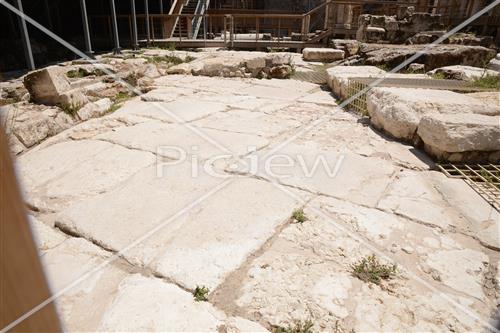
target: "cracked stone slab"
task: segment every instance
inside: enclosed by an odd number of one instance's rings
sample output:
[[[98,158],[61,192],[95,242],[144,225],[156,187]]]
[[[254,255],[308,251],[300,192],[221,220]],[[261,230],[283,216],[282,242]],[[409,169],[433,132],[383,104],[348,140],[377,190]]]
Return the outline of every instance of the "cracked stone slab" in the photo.
[[[273,153],[270,147],[258,152],[260,162],[259,167],[259,176],[269,179],[277,179],[280,183],[311,191],[349,200],[358,203],[371,206],[375,206],[385,189],[391,183],[391,177],[395,170],[394,166],[389,162],[382,159],[359,156],[348,151],[343,152],[324,150],[312,141],[300,144],[291,143]]]
[[[32,234],[38,249],[42,254],[51,249],[56,247],[62,243],[67,239],[66,235],[65,235],[57,230],[41,221],[32,215],[28,215],[28,219],[30,223]]]
[[[441,173],[435,172],[429,174],[436,189],[451,206],[468,220],[467,229],[471,234],[475,236],[486,246],[496,249],[500,249],[500,212],[485,201],[481,196],[462,180],[449,178]]]
[[[445,229],[450,226],[461,227],[467,227],[467,221],[452,207],[443,199],[439,192],[435,189],[431,180],[426,173],[405,170],[397,175],[382,199],[378,202],[378,207],[410,218],[416,220]]]
[[[489,261],[488,256],[483,253],[469,249],[461,249],[457,250],[443,250],[430,253],[426,262],[429,266],[439,272],[441,281],[448,286],[459,292],[463,293],[481,300],[485,298],[483,291],[483,276],[487,268]]]
[[[376,236],[372,230],[379,229],[381,236],[396,239],[406,232],[406,224],[397,225],[387,220],[388,213],[373,214],[377,211],[333,199],[321,197],[310,202],[304,209],[307,220],[303,223],[293,223],[286,227],[266,250],[246,266],[245,270],[228,282],[228,287],[217,290],[213,297],[215,303],[224,308],[236,307],[249,318],[259,320],[261,324],[287,326],[298,320],[312,320],[315,331],[334,331],[340,329],[344,331],[462,331],[481,329],[481,324],[433,291],[418,283],[405,273],[398,273],[395,278],[379,285],[363,282],[352,275],[352,265],[367,255],[371,254],[371,250],[317,212],[313,207],[320,209],[322,204],[328,204],[328,209],[338,210],[339,215],[331,217],[335,223],[349,228],[349,221],[356,220],[362,235]],[[483,320],[488,320],[494,299],[480,300],[464,295],[459,290],[455,293],[443,284],[437,286],[440,292],[453,299],[463,307],[469,308]],[[446,265],[449,270],[455,264],[469,278],[475,274],[467,271],[469,264],[453,261]],[[415,264],[414,258],[404,261],[406,253],[400,252],[395,256],[411,269]],[[433,231],[425,226],[417,226],[420,230],[427,229],[427,234],[433,235]],[[414,235],[412,242],[421,241],[421,235]],[[231,291],[235,284],[239,286],[241,292]],[[393,216],[394,222],[402,220]],[[473,268],[479,264],[471,262]]]
[[[320,90],[321,91],[314,92],[307,95],[299,99],[298,101],[304,103],[312,103],[325,105],[332,106],[338,106],[337,101],[336,99],[331,92]]]
[[[159,169],[155,166],[151,166],[138,172],[125,183],[109,192],[75,203],[60,213],[56,218],[56,225],[100,244],[104,247],[118,251],[124,248],[156,227],[162,225],[168,229],[171,221],[174,229],[178,224],[182,225],[182,217],[174,221],[169,220],[172,216],[182,210],[224,181],[201,172],[197,177],[193,177],[191,167],[187,162],[183,164],[166,166]],[[148,263],[155,256],[155,249],[146,242],[137,245],[133,250],[126,253],[128,259],[143,266]]]
[[[200,205],[200,209],[192,212],[175,235],[157,254],[155,259],[151,264],[157,272],[174,280],[192,290],[198,285],[205,285],[212,289],[219,285],[228,273],[238,268],[248,255],[259,249],[262,244],[275,233],[275,229],[288,220],[294,210],[301,205],[299,201],[266,182],[249,178],[240,178],[235,181]],[[294,190],[294,194],[302,200],[306,200],[308,195]],[[165,236],[153,241],[162,244]]]
[[[70,202],[107,191],[133,175],[137,171],[155,162],[155,157],[152,153],[131,150],[123,147],[105,142],[90,140],[68,141],[55,144],[44,149],[28,153],[19,159],[19,163],[22,176],[23,189],[28,195],[28,200],[36,207],[49,207],[54,208],[60,204],[64,205]],[[49,202],[53,202],[52,207]]]
[[[434,162],[423,153],[419,151],[412,146],[399,143],[393,140],[388,139],[372,128],[360,122],[358,117],[348,112],[333,109],[330,114],[332,118],[309,131],[297,139],[297,142],[311,141],[315,142],[324,149],[339,151],[347,149],[363,156],[381,158],[398,165],[402,165],[408,168],[420,170],[427,170]]]
[[[179,217],[175,215],[201,197],[221,184],[221,180],[204,174],[196,178],[191,177],[190,166],[186,164],[166,171],[165,177],[158,178],[153,167],[138,174],[122,187],[106,194],[77,203],[64,211],[57,217],[55,225],[92,240],[105,247],[118,251],[129,245],[155,228],[160,228],[134,247],[123,254],[128,260],[142,266],[147,266],[162,275],[166,276],[191,289],[203,284],[211,288],[216,286],[251,253],[256,250],[274,233],[274,229],[288,218],[297,205],[296,201],[266,182],[250,179],[237,179]],[[109,205],[114,207],[113,211],[108,210]]]
[[[266,329],[256,323],[237,317],[227,317],[222,311],[218,310],[209,303],[205,302],[194,302],[193,295],[176,286],[154,278],[149,278],[136,274],[127,277],[120,283],[116,297],[106,310],[99,327],[99,331],[125,331],[176,332],[268,332]],[[148,309],[147,314],[144,313],[144,309]]]
[[[172,159],[182,159],[183,153],[189,156],[196,155],[199,160],[205,160],[209,158],[230,154],[238,156],[248,153],[250,148],[253,147],[260,149],[268,144],[268,140],[264,138],[253,135],[241,133],[234,133],[204,128],[194,127],[191,129],[179,124],[166,124],[150,121],[151,122],[141,123],[134,126],[123,128],[97,136],[96,138],[132,148],[151,152]]]
[[[270,138],[274,137],[286,131],[293,130],[301,125],[299,121],[281,119],[275,116],[269,115],[265,113],[248,111],[246,110],[233,110],[229,112],[215,114],[194,123],[196,125],[203,128],[208,128],[235,132],[239,133],[252,134]]]
[[[137,331],[192,332],[216,331],[220,321],[224,319],[224,314],[205,302],[194,302],[192,294],[185,292],[175,285],[165,283],[158,279],[148,278],[138,275],[133,275],[126,278],[120,283],[116,297],[106,310],[99,327],[99,331]]]
[[[69,332],[98,331],[215,331],[219,328],[226,327],[235,329],[235,332],[268,332],[265,328],[254,322],[237,317],[229,317],[206,302],[195,302],[192,294],[160,279],[133,273],[133,268],[119,260],[110,262],[111,254],[81,238],[69,238],[57,247],[47,250],[42,257],[48,280],[53,293],[65,290],[55,302],[64,326]],[[89,272],[93,274],[84,275]]]
[[[180,98],[170,102],[162,102],[164,103],[152,102],[152,103],[156,104],[159,109],[164,110],[171,122],[181,123],[188,122],[205,117],[206,116],[215,113],[225,111],[227,108],[226,104],[217,102],[203,101],[191,98]]]
[[[78,284],[72,284],[77,280],[103,263],[110,258],[110,254],[82,238],[70,238],[58,246],[45,252],[42,259],[52,293],[56,294],[61,291],[66,291],[56,301],[56,305],[60,314],[62,323],[68,331],[96,331],[108,305],[112,301],[121,280],[128,275],[127,271],[115,263],[110,264],[101,270],[96,271]]]

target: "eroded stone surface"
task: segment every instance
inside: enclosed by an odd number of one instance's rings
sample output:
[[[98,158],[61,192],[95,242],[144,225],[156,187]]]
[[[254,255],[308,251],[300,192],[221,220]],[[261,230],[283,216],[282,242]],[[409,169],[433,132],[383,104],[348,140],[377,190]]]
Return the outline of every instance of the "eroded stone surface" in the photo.
[[[452,303],[457,302],[486,321],[500,293],[494,282],[498,277],[494,266],[498,264],[498,212],[462,181],[428,170],[433,164],[422,151],[387,138],[358,116],[335,107],[335,98],[314,84],[291,80],[230,79],[195,76],[167,75],[152,80],[155,88],[143,97],[129,100],[115,113],[86,121],[48,139],[18,158],[19,170],[30,207],[37,207],[35,229],[55,293],[89,270],[109,259],[113,253],[134,244],[115,261],[63,295],[58,303],[65,325],[70,331],[155,330],[241,332],[259,332],[311,318],[315,331],[480,331],[482,326]],[[375,252],[383,263],[395,260],[399,266],[397,277],[378,286],[363,282],[352,275],[352,264]],[[111,67],[136,71],[146,64],[144,59],[108,59]],[[252,162],[248,148],[257,149],[258,164],[255,170],[237,167],[243,162],[226,153],[224,147],[243,158],[244,162]],[[195,303],[190,291],[201,284],[210,288],[209,302]],[[305,205],[306,222],[289,224],[293,210]],[[264,63],[257,57],[245,65],[256,69]],[[156,107],[167,104],[180,121]],[[147,50],[150,55],[170,55],[168,50]],[[283,147],[279,145],[304,129],[308,129]],[[276,156],[270,169],[266,167],[266,155]],[[277,67],[286,62],[287,55],[275,58]],[[44,115],[55,119],[61,112],[44,111]],[[303,70],[311,66],[296,57]],[[167,69],[160,64],[157,68],[161,74]]]
[[[429,281],[434,281],[430,273],[434,269],[444,280],[453,275],[450,281],[446,280],[443,284],[453,286],[454,291],[440,288],[462,308],[469,308],[484,319],[488,318],[489,311],[482,302],[487,301],[483,295],[464,296],[459,283],[467,284],[465,291],[474,290],[480,293],[477,288],[481,281],[481,275],[488,260],[479,248],[464,250],[456,243],[457,248],[449,250],[449,254],[470,253],[471,261],[441,261],[437,264],[430,258],[439,257],[431,248],[428,253],[409,254],[399,249],[394,253],[395,261],[414,272],[408,273],[400,271],[394,279],[379,286],[361,281],[351,274],[351,265],[370,252],[369,248],[358,242],[350,234],[366,236],[386,248],[404,234],[406,248],[420,248],[423,240],[430,246],[441,247],[439,237],[425,227],[389,214],[332,199],[321,198],[306,206],[305,213],[309,220],[301,224],[292,224],[286,228],[266,251],[251,263],[238,279],[241,283],[241,293],[231,295],[238,312],[267,325],[286,326],[298,320],[312,320],[317,331],[349,330],[394,331],[449,330],[476,330],[482,326],[436,293],[429,291],[412,277],[413,273]],[[432,263],[431,269],[423,268],[429,273],[414,271],[415,261],[424,267],[427,260]],[[231,293],[227,290],[220,290],[216,297],[226,300]]]
[[[395,137],[407,140],[412,140],[422,117],[427,114],[454,114],[466,112],[493,116],[500,115],[500,108],[490,105],[474,98],[449,91],[425,89],[393,88],[374,88],[367,98],[368,112],[371,117],[371,122],[376,126],[383,129]]]

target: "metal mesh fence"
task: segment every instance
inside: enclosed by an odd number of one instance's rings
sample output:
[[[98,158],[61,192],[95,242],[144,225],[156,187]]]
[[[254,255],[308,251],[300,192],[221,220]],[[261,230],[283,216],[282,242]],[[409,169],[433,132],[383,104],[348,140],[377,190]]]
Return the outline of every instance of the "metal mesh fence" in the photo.
[[[471,165],[465,164],[461,165],[449,164],[438,164],[438,168],[450,178],[455,178],[462,179],[486,200],[491,205],[498,210],[500,210],[500,165],[490,164],[481,164]]]

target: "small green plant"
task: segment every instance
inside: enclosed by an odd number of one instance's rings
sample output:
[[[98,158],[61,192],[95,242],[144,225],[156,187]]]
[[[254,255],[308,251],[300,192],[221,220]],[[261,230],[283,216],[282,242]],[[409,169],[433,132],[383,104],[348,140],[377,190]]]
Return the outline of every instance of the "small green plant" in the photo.
[[[208,301],[208,296],[209,290],[207,287],[203,286],[196,286],[196,287],[193,293],[194,298],[196,302],[207,301]]]
[[[70,78],[82,78],[90,75],[87,71],[82,68],[79,68],[75,70],[71,70],[66,73],[66,76]]]
[[[478,88],[482,88],[500,90],[500,75],[484,75],[484,76],[475,80],[471,82],[470,81],[470,86]]]
[[[184,60],[185,63],[188,63],[196,59],[196,58],[189,55],[187,55]]]
[[[306,221],[307,219],[307,218],[304,213],[303,209],[297,209],[292,213],[292,217],[296,222],[297,223],[302,223]]]
[[[152,63],[169,63],[175,65],[177,65],[185,62],[189,62],[195,59],[189,56],[188,56],[184,59],[181,58],[174,55],[168,55],[164,56],[156,56],[148,58],[147,62]]]
[[[122,80],[133,87],[136,87],[137,85],[138,79],[141,77],[135,73],[130,73]]]
[[[367,282],[371,282],[376,284],[380,284],[381,280],[388,280],[394,277],[396,273],[397,267],[396,265],[386,265],[379,262],[375,255],[371,255],[362,259],[361,261],[356,264],[352,266],[352,271],[353,275],[363,281]]]
[[[118,103],[122,102],[131,98],[131,95],[127,92],[121,91],[116,94],[116,95],[111,98],[114,103]]]
[[[443,80],[447,79],[446,75],[442,72],[436,72],[432,74],[432,78],[435,79]]]
[[[313,333],[312,328],[314,325],[312,321],[310,320],[304,321],[306,322],[298,321],[296,322],[294,326],[290,325],[286,327],[278,326],[273,329],[273,333]]]
[[[386,64],[377,64],[379,65],[374,65],[378,68],[385,71],[389,71],[392,69]]]
[[[72,116],[76,114],[78,110],[82,107],[82,105],[77,103],[61,103],[57,105],[67,114],[72,115]]]

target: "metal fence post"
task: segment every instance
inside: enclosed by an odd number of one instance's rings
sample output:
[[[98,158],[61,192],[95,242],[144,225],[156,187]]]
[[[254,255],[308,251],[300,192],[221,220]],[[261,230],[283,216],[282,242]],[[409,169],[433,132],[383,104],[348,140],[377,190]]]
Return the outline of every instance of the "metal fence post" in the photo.
[[[119,43],[119,39],[117,21],[115,5],[114,0],[110,0],[112,18],[113,28],[114,41],[115,47],[113,51],[114,54],[119,54],[121,53],[121,49]]]
[[[132,22],[132,46],[133,50],[138,50],[139,48],[138,42],[137,27],[137,22],[136,13],[135,0],[131,0],[131,4]]]
[[[35,68],[34,60],[28,31],[24,17],[20,17],[19,20],[21,28],[22,34],[23,43],[25,55],[27,65],[30,70],[34,70]],[[18,8],[20,12],[24,14],[23,8],[21,0],[17,0]]]
[[[146,24],[147,42],[148,46],[150,43],[150,28],[149,15],[149,11],[148,0],[144,0],[145,2],[145,6]]]
[[[91,58],[93,53],[92,49],[90,35],[86,5],[85,0],[80,0],[81,9],[82,15],[82,21],[84,33],[85,43],[86,47],[86,51],[85,53]]]

